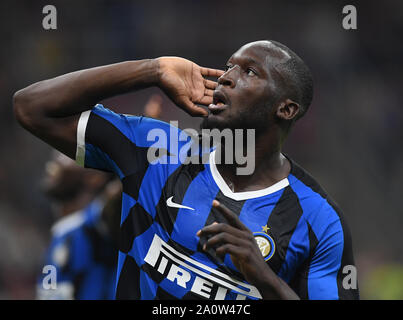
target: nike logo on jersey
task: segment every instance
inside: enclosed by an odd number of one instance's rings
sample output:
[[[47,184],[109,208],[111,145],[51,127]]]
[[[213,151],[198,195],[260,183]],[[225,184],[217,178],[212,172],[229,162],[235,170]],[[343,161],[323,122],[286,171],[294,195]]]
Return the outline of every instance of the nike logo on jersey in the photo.
[[[171,197],[167,199],[166,203],[168,207],[179,208],[180,210],[180,208],[192,210],[196,210],[195,209],[190,207],[175,203],[172,201],[173,197],[172,195]]]

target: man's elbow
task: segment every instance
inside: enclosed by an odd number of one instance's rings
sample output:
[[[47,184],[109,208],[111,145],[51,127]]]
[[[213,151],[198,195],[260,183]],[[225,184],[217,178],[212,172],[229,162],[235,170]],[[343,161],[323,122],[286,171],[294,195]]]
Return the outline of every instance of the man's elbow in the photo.
[[[18,91],[14,93],[13,98],[13,108],[14,114],[18,122],[25,128],[29,129],[33,125],[34,121],[34,108],[35,110],[33,95],[29,87],[27,87]]]

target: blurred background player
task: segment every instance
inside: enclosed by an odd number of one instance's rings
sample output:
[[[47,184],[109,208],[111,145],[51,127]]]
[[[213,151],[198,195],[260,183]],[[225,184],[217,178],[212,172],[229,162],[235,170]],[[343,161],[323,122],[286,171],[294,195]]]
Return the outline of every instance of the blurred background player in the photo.
[[[52,201],[53,210],[58,220],[52,228],[52,240],[46,256],[46,265],[55,265],[57,272],[57,290],[44,290],[42,283],[46,274],[42,274],[38,279],[37,294],[37,299],[114,299],[117,261],[117,247],[121,202],[121,186],[118,180],[110,181],[112,175],[91,169],[84,169],[80,167],[73,161],[59,152],[54,152],[51,160],[45,166],[45,176],[42,187],[45,193]],[[143,115],[157,119],[161,117],[163,98],[158,94],[152,94],[145,106]]]
[[[81,168],[73,161],[59,152],[53,154],[51,160],[46,164],[45,177],[42,183],[43,192],[52,200],[52,204],[57,220],[51,230],[51,242],[47,251],[44,265],[53,265],[56,269],[56,289],[46,289],[43,285],[44,278],[47,274],[40,274],[37,285],[37,299],[92,299],[114,299],[117,261],[116,232],[119,226],[121,191],[119,181],[111,181],[112,175],[89,169]]]

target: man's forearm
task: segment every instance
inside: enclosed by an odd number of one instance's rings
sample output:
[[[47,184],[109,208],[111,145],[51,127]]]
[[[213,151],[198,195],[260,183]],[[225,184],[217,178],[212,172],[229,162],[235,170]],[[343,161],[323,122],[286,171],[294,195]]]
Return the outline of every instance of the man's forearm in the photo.
[[[158,78],[158,60],[149,60],[129,61],[105,66],[82,70],[70,73],[51,79],[38,82],[21,90],[16,93],[14,98],[16,106],[24,106],[24,112],[32,113],[48,117],[65,117],[80,113],[92,107],[96,103],[105,98],[150,86],[157,84]]]

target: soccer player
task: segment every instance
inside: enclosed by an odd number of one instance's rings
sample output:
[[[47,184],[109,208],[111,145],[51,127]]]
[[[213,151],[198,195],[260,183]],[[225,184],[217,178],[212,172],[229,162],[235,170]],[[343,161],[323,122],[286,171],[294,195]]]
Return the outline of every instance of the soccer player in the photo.
[[[259,41],[245,44],[231,56],[224,71],[201,67],[185,58],[171,57],[126,62],[79,71],[36,83],[14,94],[14,111],[19,122],[32,133],[86,167],[115,172],[123,183],[121,230],[116,298],[153,299],[357,299],[358,291],[354,286],[343,286],[343,267],[354,266],[350,234],[340,211],[314,179],[291,159],[281,152],[281,148],[294,123],[305,114],[311,102],[313,90],[311,73],[303,61],[290,49],[276,41]],[[216,151],[225,150],[224,144],[210,149],[207,162],[186,164],[182,154],[193,154],[192,143],[174,138],[183,137],[182,132],[166,123],[150,118],[117,114],[97,103],[107,97],[150,86],[158,86],[181,108],[191,115],[204,117],[202,128],[255,129],[255,170],[249,175],[237,175],[237,162],[218,164]],[[149,161],[148,153],[156,144],[147,138],[151,130],[164,131],[169,139],[159,141],[159,161]],[[204,77],[219,77],[217,82]]]
[[[114,182],[110,182],[111,175],[99,171],[82,168],[69,158],[58,152],[53,154],[52,159],[46,163],[45,177],[42,184],[43,190],[51,200],[58,219],[51,229],[52,237],[51,242],[46,254],[45,265],[54,266],[56,273],[56,288],[49,288],[43,285],[48,273],[42,273],[38,279],[37,288],[37,298],[42,300],[99,299],[114,299],[117,261],[117,243],[116,230],[119,226],[120,204],[115,199],[119,199],[120,189]]]

